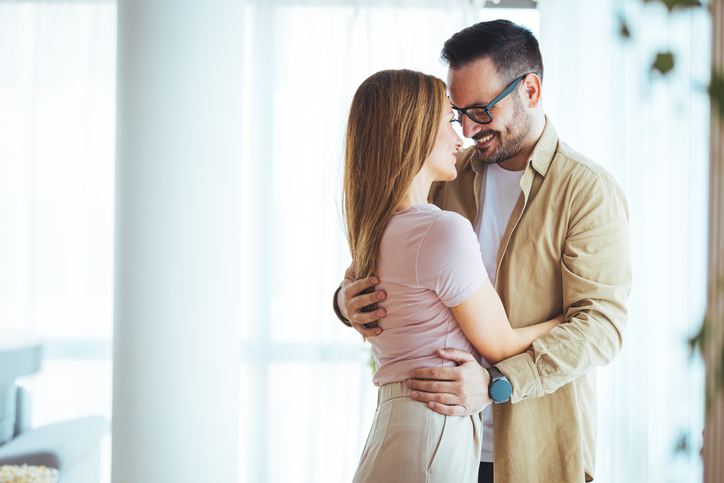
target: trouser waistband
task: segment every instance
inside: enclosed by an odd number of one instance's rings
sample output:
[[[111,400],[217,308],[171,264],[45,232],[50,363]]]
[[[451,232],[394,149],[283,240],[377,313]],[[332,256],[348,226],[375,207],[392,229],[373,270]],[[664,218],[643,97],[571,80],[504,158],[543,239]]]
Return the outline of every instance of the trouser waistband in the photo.
[[[409,398],[412,391],[412,389],[407,386],[405,381],[397,382],[385,384],[378,388],[378,405],[392,399],[405,397]]]

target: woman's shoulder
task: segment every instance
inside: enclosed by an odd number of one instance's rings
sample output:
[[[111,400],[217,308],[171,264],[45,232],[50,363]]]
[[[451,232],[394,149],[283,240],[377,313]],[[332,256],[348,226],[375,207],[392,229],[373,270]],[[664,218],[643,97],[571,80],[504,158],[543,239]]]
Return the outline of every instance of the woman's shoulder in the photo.
[[[467,290],[471,287],[478,288],[487,275],[482,260],[478,239],[469,221],[458,213],[438,210],[434,223],[430,225],[420,246],[416,261],[417,277],[418,283],[435,291],[446,305],[452,306],[463,301],[458,299],[461,293],[468,295]]]
[[[460,237],[467,238],[474,235],[473,227],[467,219],[461,215],[455,212],[442,210],[437,208],[435,219],[431,225],[427,236],[433,235],[447,241],[452,242],[459,241]]]
[[[421,204],[412,206],[403,211],[396,213],[388,225],[385,232],[386,238],[398,240],[402,237],[411,242],[415,241],[426,246],[432,245],[446,247],[455,246],[461,243],[470,243],[470,237],[477,241],[470,223],[467,219],[457,213],[443,210],[432,204]]]
[[[437,210],[438,218],[441,222],[450,226],[458,226],[465,227],[469,229],[472,227],[468,219],[456,212],[451,211],[443,210],[439,208],[435,207]]]
[[[467,227],[471,226],[468,220],[461,215],[455,212],[443,210],[433,204],[418,204],[410,207],[405,210],[395,214],[395,218],[414,220],[418,223],[425,219],[430,224],[436,224],[442,227],[457,227],[455,226]]]

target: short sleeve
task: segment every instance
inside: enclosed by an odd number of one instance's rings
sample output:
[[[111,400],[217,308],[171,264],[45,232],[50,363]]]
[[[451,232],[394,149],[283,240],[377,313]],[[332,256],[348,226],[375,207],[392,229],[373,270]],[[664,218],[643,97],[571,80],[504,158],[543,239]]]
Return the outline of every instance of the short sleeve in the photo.
[[[487,273],[483,263],[478,240],[468,220],[458,214],[450,212],[443,212],[430,227],[422,241],[416,262],[416,275],[418,284],[435,291],[443,303],[449,307],[457,306],[474,294],[487,279]]]

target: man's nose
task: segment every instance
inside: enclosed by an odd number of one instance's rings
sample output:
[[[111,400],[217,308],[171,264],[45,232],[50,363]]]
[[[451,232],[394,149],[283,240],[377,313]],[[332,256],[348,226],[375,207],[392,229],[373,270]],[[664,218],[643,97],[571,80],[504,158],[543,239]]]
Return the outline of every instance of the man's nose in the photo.
[[[481,130],[481,125],[471,120],[467,115],[462,115],[462,129],[463,135],[467,138],[472,138]]]

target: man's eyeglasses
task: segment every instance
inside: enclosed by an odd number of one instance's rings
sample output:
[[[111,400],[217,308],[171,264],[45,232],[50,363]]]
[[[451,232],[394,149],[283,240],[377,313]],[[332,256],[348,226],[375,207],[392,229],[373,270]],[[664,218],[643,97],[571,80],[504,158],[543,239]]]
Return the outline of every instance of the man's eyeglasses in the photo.
[[[465,108],[459,108],[452,105],[452,109],[457,112],[456,121],[462,123],[462,116],[466,115],[473,121],[479,124],[488,124],[492,122],[492,117],[489,110],[506,97],[516,88],[525,77],[531,74],[539,75],[534,72],[530,72],[523,75],[518,78],[488,104],[484,106],[472,106]]]

